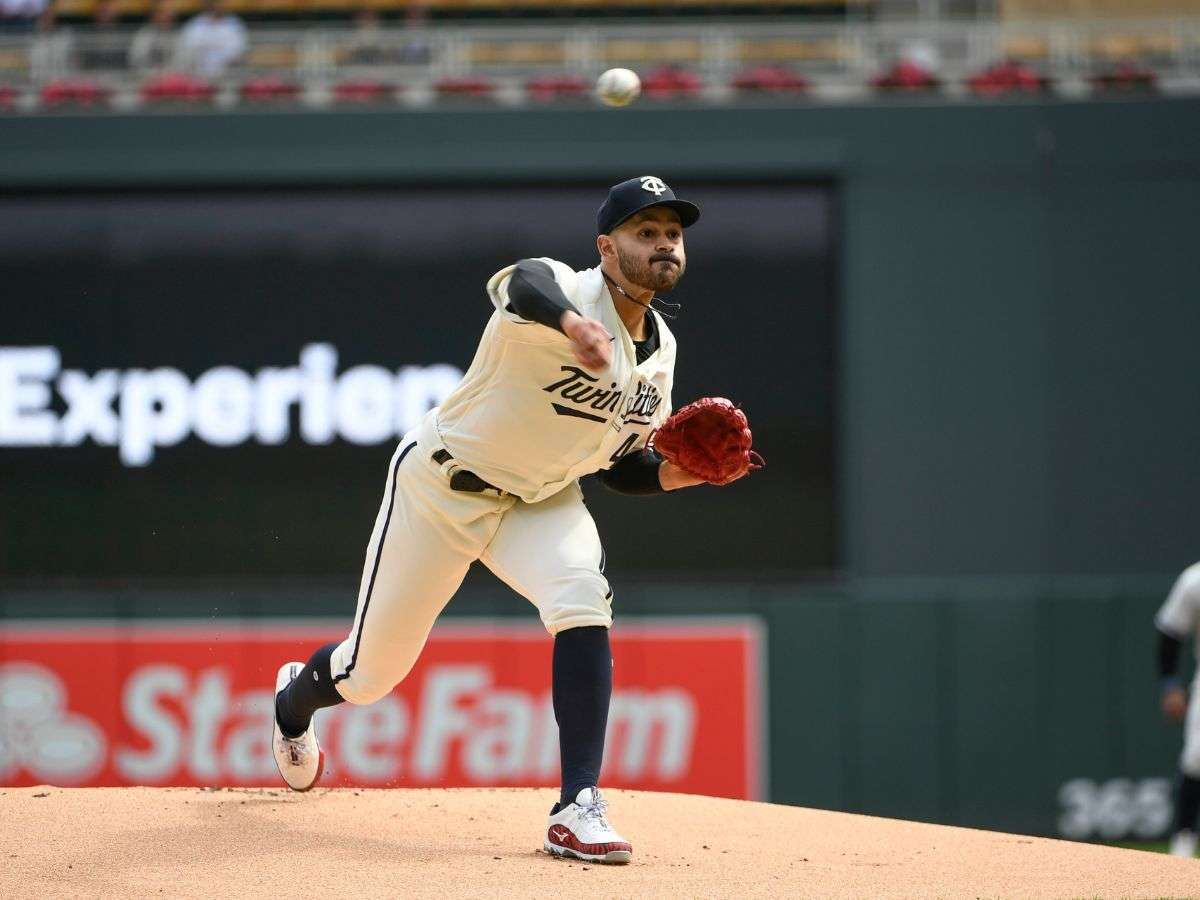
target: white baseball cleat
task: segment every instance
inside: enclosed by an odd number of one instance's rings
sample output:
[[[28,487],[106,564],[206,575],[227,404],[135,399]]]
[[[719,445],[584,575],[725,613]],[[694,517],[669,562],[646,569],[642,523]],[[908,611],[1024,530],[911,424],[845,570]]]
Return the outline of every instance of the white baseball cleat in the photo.
[[[1169,852],[1172,856],[1188,858],[1194,857],[1197,847],[1197,833],[1186,830],[1182,830],[1175,833],[1171,838],[1169,846]]]
[[[315,722],[310,723],[309,729],[297,738],[288,738],[282,732],[273,708],[272,714],[273,726],[272,749],[280,774],[291,789],[302,793],[313,787],[323,773],[324,755],[319,746],[315,731]],[[273,698],[299,675],[304,666],[302,662],[288,662],[278,670]]]
[[[585,788],[579,792],[574,802],[550,815],[543,850],[552,855],[602,863],[628,864],[632,858],[631,844],[619,835],[608,822],[605,815],[607,804],[598,788]]]

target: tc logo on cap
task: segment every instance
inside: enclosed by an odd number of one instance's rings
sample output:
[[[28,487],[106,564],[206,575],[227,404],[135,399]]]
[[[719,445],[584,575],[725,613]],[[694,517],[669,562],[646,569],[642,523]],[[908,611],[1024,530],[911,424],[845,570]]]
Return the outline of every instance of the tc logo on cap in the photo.
[[[675,211],[682,226],[686,228],[698,221],[700,210],[695,204],[677,198],[669,185],[657,176],[646,175],[633,177],[612,186],[606,199],[597,212],[597,234],[608,234],[636,213],[652,207],[666,207]]]
[[[666,184],[659,178],[652,176],[644,176],[640,179],[642,189],[649,192],[653,193],[657,196],[661,196],[667,189]]]

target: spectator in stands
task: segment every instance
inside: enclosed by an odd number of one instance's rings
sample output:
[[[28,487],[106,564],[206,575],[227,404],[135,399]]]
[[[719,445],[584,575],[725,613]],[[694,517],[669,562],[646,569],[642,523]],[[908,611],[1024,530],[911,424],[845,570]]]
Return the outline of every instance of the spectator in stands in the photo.
[[[221,5],[221,0],[205,0],[204,11],[191,19],[181,30],[179,49],[182,62],[204,78],[218,77],[244,54],[247,44],[246,28],[241,19],[225,11]]]
[[[47,0],[0,0],[0,32],[27,32],[33,30],[43,14],[50,4]]]
[[[348,65],[373,66],[384,65],[427,65],[432,55],[430,45],[424,34],[424,27],[428,17],[428,8],[415,2],[406,8],[403,39],[398,41],[394,31],[390,37],[381,26],[381,19],[377,10],[366,6],[355,14],[356,30],[345,48],[342,63]]]
[[[425,30],[429,20],[429,8],[422,2],[412,2],[406,7],[405,20],[405,40],[401,50],[401,63],[412,65],[424,65],[430,62],[432,55],[432,49]]]
[[[40,82],[64,75],[70,65],[73,42],[71,32],[58,27],[56,10],[52,2],[45,6],[37,20],[36,33],[30,44],[30,68],[33,79]]]
[[[120,31],[120,19],[121,13],[120,0],[97,0],[93,8],[92,28],[81,38],[78,59],[78,63],[81,68],[90,70],[105,69],[121,69],[126,66],[127,58],[124,39]]]
[[[345,48],[345,52],[342,62],[347,65],[381,65],[395,61],[395,48],[386,46],[380,26],[380,17],[378,11],[373,8],[366,7],[359,10],[355,15],[356,28]]]
[[[150,20],[137,31],[130,46],[129,57],[130,66],[140,69],[159,69],[167,67],[175,56],[176,36],[174,32],[175,16],[174,0],[159,0],[152,13]]]

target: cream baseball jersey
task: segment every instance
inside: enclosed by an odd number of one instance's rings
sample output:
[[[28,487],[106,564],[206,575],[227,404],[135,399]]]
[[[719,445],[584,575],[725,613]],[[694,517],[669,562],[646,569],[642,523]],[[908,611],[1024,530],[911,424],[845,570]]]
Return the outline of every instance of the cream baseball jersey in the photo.
[[[1180,640],[1194,638],[1200,648],[1200,562],[1189,567],[1180,575],[1167,598],[1156,615],[1155,622],[1158,629]],[[1200,668],[1196,675],[1200,679]]]
[[[471,365],[460,384],[431,415],[441,441],[458,462],[488,482],[532,504],[551,496],[583,475],[609,468],[625,455],[645,446],[651,432],[669,418],[675,354],[675,338],[655,311],[660,347],[639,366],[633,342],[616,309],[598,267],[577,272],[559,261],[542,259],[553,271],[556,282],[582,315],[600,321],[614,337],[611,367],[604,371],[587,371],[575,361],[568,338],[556,330],[520,318],[508,308],[507,284],[515,266],[506,267],[490,278],[486,289],[495,307]]]
[[[1195,646],[1200,647],[1200,562],[1189,567],[1180,575],[1156,616],[1155,623],[1159,630],[1181,641],[1191,638],[1197,642]],[[1189,778],[1200,779],[1200,666],[1194,676],[1184,723],[1184,741],[1179,763],[1181,771]]]

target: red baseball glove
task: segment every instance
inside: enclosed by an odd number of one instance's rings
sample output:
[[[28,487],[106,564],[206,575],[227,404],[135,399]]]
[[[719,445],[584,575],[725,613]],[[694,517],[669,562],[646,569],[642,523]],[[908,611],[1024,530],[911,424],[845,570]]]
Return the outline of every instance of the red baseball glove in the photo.
[[[651,437],[651,446],[666,459],[697,477],[716,485],[728,484],[753,469],[762,468],[765,460],[751,448],[753,440],[746,415],[727,398],[707,397],[695,401],[675,412]]]

